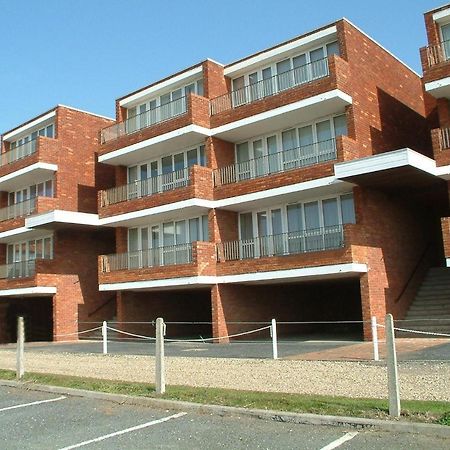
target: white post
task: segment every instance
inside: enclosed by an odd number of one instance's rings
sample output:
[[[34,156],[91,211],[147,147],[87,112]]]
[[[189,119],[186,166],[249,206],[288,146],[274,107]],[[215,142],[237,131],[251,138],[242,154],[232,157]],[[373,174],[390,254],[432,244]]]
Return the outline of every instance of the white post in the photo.
[[[374,315],[371,319],[372,334],[373,350],[374,357],[374,361],[379,361],[379,351],[378,338],[377,319]]]
[[[393,318],[392,314],[387,314],[385,321],[386,343],[387,356],[386,358],[387,362],[388,382],[389,410],[389,414],[394,417],[399,417],[401,412],[398,375],[397,360],[396,356],[395,341]]]
[[[274,360],[278,359],[277,337],[277,330],[276,319],[272,319],[271,323],[270,334],[271,332],[272,342],[273,358]]]
[[[24,346],[25,338],[24,321],[23,317],[18,317],[17,326],[17,338],[16,361],[16,377],[18,381],[23,378],[25,370],[24,369]]]
[[[102,327],[102,331],[103,349],[103,353],[104,355],[108,354],[108,349],[107,330],[107,322],[105,321],[103,321]]]
[[[164,344],[165,326],[163,318],[156,318],[156,344],[155,367],[155,386],[157,394],[165,394],[165,372],[164,349]]]

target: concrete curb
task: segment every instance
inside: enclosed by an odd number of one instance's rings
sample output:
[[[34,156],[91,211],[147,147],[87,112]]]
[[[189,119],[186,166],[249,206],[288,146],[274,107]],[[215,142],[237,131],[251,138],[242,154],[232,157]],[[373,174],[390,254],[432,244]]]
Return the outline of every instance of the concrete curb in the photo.
[[[3,380],[0,380],[0,386],[3,386],[58,394],[113,402],[121,404],[137,405],[169,410],[173,410],[221,416],[241,416],[290,423],[316,425],[322,425],[342,427],[350,427],[358,429],[374,429],[407,433],[417,433],[434,437],[450,438],[450,427],[443,425],[360,418],[356,417],[334,416],[303,413],[293,413],[280,411],[253,409],[195,403],[154,398],[131,396],[120,394],[114,394],[63,387],[43,385],[32,383]]]

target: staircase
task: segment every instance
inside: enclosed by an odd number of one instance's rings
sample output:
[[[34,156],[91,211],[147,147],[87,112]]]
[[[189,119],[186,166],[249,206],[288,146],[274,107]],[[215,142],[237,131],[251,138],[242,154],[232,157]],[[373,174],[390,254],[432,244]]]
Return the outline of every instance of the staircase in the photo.
[[[397,327],[440,333],[450,334],[450,268],[444,267],[430,268],[404,320],[396,322]],[[434,336],[408,333],[399,333],[399,337],[420,337],[429,338]]]

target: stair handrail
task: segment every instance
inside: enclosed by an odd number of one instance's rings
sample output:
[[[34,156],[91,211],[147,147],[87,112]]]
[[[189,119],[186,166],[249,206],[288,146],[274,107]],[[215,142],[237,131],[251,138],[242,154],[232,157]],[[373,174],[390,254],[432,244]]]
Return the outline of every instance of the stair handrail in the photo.
[[[433,241],[429,241],[426,245],[413,269],[404,286],[400,293],[396,298],[394,302],[394,303],[398,303],[408,288],[412,280],[416,274],[416,273],[423,262],[432,245]]]

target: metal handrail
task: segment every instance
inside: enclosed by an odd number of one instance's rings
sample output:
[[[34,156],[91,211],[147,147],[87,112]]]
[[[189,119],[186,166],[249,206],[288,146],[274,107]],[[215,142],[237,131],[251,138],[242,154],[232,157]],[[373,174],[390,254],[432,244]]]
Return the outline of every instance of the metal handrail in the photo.
[[[104,144],[125,135],[131,134],[140,130],[171,119],[186,113],[187,111],[187,96],[174,100],[173,100],[165,104],[128,118],[123,121],[107,127],[101,130],[101,143]]]
[[[226,166],[214,170],[213,174],[215,187],[218,186],[261,177],[294,169],[309,166],[323,162],[332,160],[337,158],[336,147],[336,141],[334,138],[328,140],[315,142],[311,144],[286,150]]]
[[[450,128],[441,128],[440,131],[440,139],[441,147],[442,149],[446,149],[450,148]]]
[[[319,60],[311,62],[287,71],[245,86],[210,100],[210,112],[211,116],[264,98],[278,94],[278,93],[315,80],[328,76],[329,74],[328,58],[324,58]]]
[[[179,170],[158,175],[142,180],[137,180],[131,183],[101,191],[100,197],[101,201],[101,207],[125,201],[132,200],[175,189],[188,186],[190,182],[189,171],[190,173],[190,168],[184,168]]]
[[[34,276],[36,271],[35,269],[37,260],[48,260],[53,258],[37,258],[23,261],[15,262],[8,264],[0,265],[0,279],[10,279],[30,277]]]
[[[254,259],[263,257],[280,256],[312,252],[321,251],[340,248],[344,246],[344,238],[343,225],[335,225],[327,227],[314,229],[296,231],[273,235],[261,236],[249,239],[224,242],[216,244],[218,262],[249,259]]]
[[[428,65],[430,67],[437,64],[441,63],[450,59],[450,41],[449,40],[445,41],[442,41],[436,44],[431,44],[426,47],[426,53]]]
[[[116,254],[104,255],[102,257],[101,272],[106,273],[121,270],[130,270],[154,267],[182,264],[187,264],[192,262],[193,247],[192,243],[179,244],[129,252]]]
[[[0,222],[3,221],[32,214],[35,210],[37,197],[33,197],[24,201],[10,205],[6,207],[0,209]]]
[[[16,161],[24,158],[36,152],[38,139],[34,139],[23,143],[8,151],[1,154],[0,163],[1,166],[5,165],[10,164]]]

